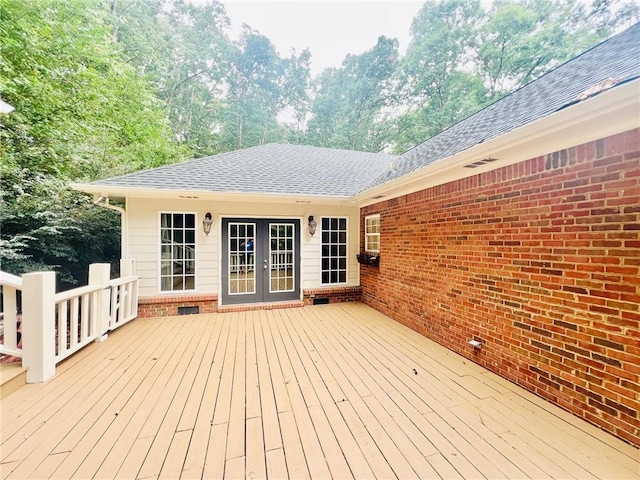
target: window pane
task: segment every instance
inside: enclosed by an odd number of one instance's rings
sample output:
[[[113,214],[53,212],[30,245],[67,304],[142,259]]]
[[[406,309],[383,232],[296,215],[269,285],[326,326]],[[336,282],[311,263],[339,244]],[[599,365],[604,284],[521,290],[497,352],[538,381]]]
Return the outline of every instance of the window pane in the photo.
[[[323,217],[322,222],[323,226],[321,251],[322,255],[322,273],[321,275],[322,283],[342,283],[346,282],[347,255],[347,235],[346,231],[347,221],[346,217]]]
[[[160,213],[160,244],[161,264],[160,287],[161,291],[172,291],[191,290],[195,289],[195,241],[196,237],[195,220],[195,214],[173,213]]]
[[[380,218],[379,214],[374,216],[364,218],[366,223],[365,238],[365,250],[369,252],[376,252],[376,253],[380,251]]]

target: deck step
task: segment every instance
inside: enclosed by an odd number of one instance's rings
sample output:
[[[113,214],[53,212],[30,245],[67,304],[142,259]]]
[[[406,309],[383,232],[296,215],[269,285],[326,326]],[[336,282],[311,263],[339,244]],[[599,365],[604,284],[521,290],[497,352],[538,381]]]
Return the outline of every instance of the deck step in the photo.
[[[8,363],[6,364],[0,364],[0,399],[4,398],[22,386],[26,384],[26,369],[22,367],[21,363]]]

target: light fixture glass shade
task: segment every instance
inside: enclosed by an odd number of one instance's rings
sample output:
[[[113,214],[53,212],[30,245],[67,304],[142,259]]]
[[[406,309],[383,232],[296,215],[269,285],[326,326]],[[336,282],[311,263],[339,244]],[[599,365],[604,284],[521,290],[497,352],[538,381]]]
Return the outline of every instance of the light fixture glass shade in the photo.
[[[312,236],[315,234],[317,226],[317,224],[315,221],[313,216],[309,216],[308,219],[308,226],[310,235]]]
[[[212,222],[212,217],[211,213],[207,212],[204,219],[203,220],[203,230],[206,236],[210,233],[213,221]]]

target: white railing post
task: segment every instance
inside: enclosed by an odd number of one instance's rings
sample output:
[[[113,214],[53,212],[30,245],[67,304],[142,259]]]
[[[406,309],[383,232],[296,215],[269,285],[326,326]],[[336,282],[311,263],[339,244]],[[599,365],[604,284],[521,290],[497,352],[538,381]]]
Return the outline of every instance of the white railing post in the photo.
[[[110,264],[106,263],[97,263],[89,265],[89,277],[88,281],[89,285],[99,285],[103,287],[103,290],[97,294],[98,303],[97,308],[98,315],[95,321],[95,327],[97,335],[96,342],[102,342],[106,340],[108,336],[108,332],[110,328],[110,316],[109,312],[111,292],[107,286],[110,280]]]
[[[27,383],[36,383],[45,381],[55,375],[55,302],[56,276],[55,272],[37,272],[22,275],[23,289],[23,314],[22,329],[23,351],[23,366],[27,368],[26,377]]]
[[[134,315],[132,316],[137,317],[138,307],[138,281],[127,287],[129,294],[127,300],[127,304],[129,307],[127,312],[127,316]],[[120,277],[131,276],[135,276],[137,268],[135,259],[120,259]]]
[[[136,261],[133,259],[120,259],[120,277],[123,277],[136,275]]]

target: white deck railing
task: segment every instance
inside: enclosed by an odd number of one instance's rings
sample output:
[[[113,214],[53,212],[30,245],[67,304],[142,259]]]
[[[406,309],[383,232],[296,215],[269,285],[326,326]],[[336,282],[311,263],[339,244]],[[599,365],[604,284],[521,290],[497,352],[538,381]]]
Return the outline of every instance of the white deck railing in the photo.
[[[109,286],[111,291],[110,298],[109,321],[109,329],[113,330],[137,317],[138,297],[138,276],[129,276],[110,281]]]
[[[4,335],[4,345],[0,345],[0,353],[21,357],[23,366],[27,368],[27,383],[43,382],[54,374],[56,364],[73,354],[93,341],[104,341],[109,332],[137,317],[138,277],[134,275],[135,266],[133,261],[123,260],[121,264],[121,278],[110,280],[110,264],[90,264],[88,286],[55,294],[55,272],[35,272],[18,277],[0,271],[0,281],[3,289]],[[17,292],[22,292],[22,347],[17,342]]]
[[[18,342],[17,337],[18,329],[17,300],[18,292],[22,290],[22,278],[5,272],[0,271],[0,284],[2,285],[3,293],[2,297],[3,303],[2,314],[2,326],[3,330],[2,334],[4,338],[3,343],[0,347],[0,354],[10,355],[20,357],[22,356],[22,349],[18,347]]]

